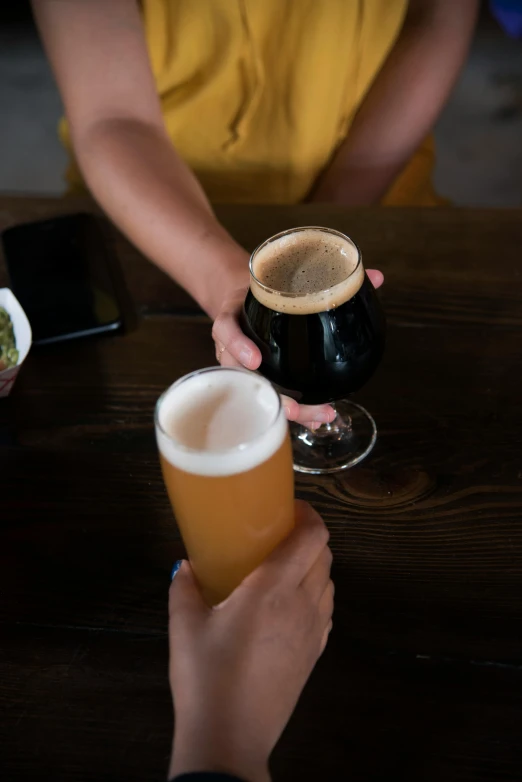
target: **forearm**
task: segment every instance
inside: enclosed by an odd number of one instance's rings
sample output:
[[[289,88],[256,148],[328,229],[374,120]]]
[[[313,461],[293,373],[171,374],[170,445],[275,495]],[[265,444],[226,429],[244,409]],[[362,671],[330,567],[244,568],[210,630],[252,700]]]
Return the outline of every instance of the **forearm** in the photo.
[[[248,282],[247,254],[230,236],[218,222],[196,178],[177,154],[166,134],[155,126],[134,120],[114,119],[101,122],[75,135],[73,130],[73,138],[79,163],[91,191],[96,199],[115,223],[141,251],[187,290],[212,318],[216,315],[226,292]]]
[[[478,5],[476,0],[416,0],[410,3],[410,8],[398,39],[355,116],[348,136],[337,152],[328,168],[320,179],[312,196],[314,200],[333,200],[352,205],[365,205],[375,203],[381,199],[433,126],[455,82],[467,54],[474,27]]]

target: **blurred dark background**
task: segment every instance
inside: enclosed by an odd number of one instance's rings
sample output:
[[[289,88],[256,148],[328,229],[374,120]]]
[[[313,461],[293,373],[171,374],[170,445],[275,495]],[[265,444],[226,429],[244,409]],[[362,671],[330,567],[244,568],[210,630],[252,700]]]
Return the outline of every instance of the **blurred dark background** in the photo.
[[[469,60],[450,101],[437,125],[438,161],[436,183],[439,192],[461,205],[522,206],[522,41],[512,41],[500,28],[488,11],[488,5],[484,2],[480,21]],[[31,18],[29,2],[18,0],[14,3],[0,3],[0,192],[56,194],[63,192],[62,172],[65,166],[65,155],[57,139],[56,124],[61,112],[60,100]]]

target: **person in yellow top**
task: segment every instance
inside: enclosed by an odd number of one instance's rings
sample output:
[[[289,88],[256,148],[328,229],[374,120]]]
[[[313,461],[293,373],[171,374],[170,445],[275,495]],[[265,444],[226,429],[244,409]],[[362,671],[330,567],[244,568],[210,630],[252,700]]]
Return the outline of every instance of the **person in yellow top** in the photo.
[[[217,222],[209,202],[294,203],[306,200],[335,202],[347,205],[435,205],[441,202],[430,184],[435,155],[429,134],[464,62],[474,25],[479,0],[208,0],[33,0],[33,10],[63,98],[67,120],[61,123],[60,134],[72,153],[66,178],[72,191],[87,187],[114,221],[145,254],[187,289],[214,321],[213,335],[222,364],[239,363],[254,370],[260,363],[259,350],[241,333],[236,316],[248,283],[247,254]],[[331,420],[331,409],[301,410],[289,400],[288,417],[311,421]],[[382,283],[382,274],[370,273],[374,285]]]

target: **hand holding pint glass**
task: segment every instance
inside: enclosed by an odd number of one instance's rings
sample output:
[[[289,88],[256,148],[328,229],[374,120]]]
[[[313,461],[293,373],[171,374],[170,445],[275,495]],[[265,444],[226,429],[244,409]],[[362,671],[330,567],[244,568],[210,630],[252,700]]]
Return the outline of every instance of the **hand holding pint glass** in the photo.
[[[222,602],[241,582],[290,533],[294,525],[294,489],[292,455],[287,423],[278,394],[267,380],[246,370],[217,367],[198,371],[174,383],[157,401],[155,416],[155,428],[163,474],[168,493],[193,569],[206,601],[211,605]]]
[[[267,240],[256,249],[250,260],[250,289],[245,300],[242,323],[245,332],[259,348],[262,354],[260,372],[285,394],[304,404],[335,403],[336,419],[314,431],[298,424],[291,425],[295,470],[307,473],[330,473],[355,465],[369,453],[376,440],[375,423],[367,410],[345,398],[365,385],[374,372],[383,354],[385,339],[385,319],[372,284],[365,273],[360,252],[354,242],[342,233],[326,228],[304,227],[283,232]]]

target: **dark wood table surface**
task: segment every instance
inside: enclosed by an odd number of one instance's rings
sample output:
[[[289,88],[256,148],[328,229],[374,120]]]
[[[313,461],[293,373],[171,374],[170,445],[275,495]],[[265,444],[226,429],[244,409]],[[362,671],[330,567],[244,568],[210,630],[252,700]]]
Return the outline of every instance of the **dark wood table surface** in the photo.
[[[302,206],[292,208],[225,207],[217,210],[222,221],[247,248],[283,228],[306,224],[323,224],[348,232],[362,248],[366,266],[382,268],[387,278],[381,297],[390,322],[387,352],[377,375],[357,397],[375,416],[379,430],[378,445],[362,466],[333,477],[297,478],[298,495],[311,501],[328,520],[335,562],[336,604],[332,636],[273,758],[274,780],[521,780],[522,766],[522,211],[466,210],[346,210],[330,207]],[[215,362],[208,321],[187,296],[114,233],[114,243],[140,316],[138,327],[124,335],[67,344],[31,352],[11,398],[0,401],[0,777],[4,781],[52,779],[56,782],[164,779],[173,721],[167,679],[166,601],[171,566],[183,550],[162,483],[153,436],[152,410],[159,393],[178,376]],[[0,227],[91,206],[82,202],[21,198],[0,198]],[[0,284],[6,281],[0,258]]]

